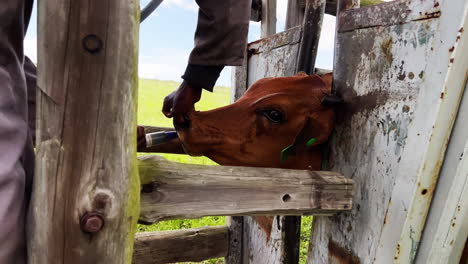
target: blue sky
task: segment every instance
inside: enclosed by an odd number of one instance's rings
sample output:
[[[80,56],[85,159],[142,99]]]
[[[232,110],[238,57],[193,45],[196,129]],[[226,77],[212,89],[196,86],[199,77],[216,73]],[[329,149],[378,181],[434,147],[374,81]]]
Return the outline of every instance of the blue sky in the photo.
[[[142,78],[181,81],[180,77],[184,72],[190,52],[193,46],[193,40],[197,19],[198,8],[194,0],[165,0],[157,10],[141,25],[140,32],[139,67],[139,76]],[[322,29],[322,33],[316,65],[317,67],[331,69],[333,59],[334,21],[334,17],[326,15]],[[35,63],[37,56],[37,30],[36,23],[37,17],[34,10],[33,15],[27,35],[25,39],[25,52]],[[278,0],[277,13],[277,32],[283,31],[286,13],[287,0]],[[249,30],[249,41],[254,41],[260,37],[260,23],[251,22]],[[219,85],[230,86],[231,67],[225,67],[217,83]],[[150,0],[141,0],[141,6],[146,5]]]

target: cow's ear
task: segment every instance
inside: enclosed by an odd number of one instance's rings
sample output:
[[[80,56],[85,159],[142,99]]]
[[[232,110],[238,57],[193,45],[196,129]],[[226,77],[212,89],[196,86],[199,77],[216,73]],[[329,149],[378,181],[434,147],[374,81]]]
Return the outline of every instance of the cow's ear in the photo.
[[[299,155],[303,151],[304,151],[309,147],[317,145],[322,144],[327,141],[333,129],[334,115],[333,111],[329,110],[315,114],[306,117],[292,144],[286,148],[282,150],[281,155],[281,160],[282,162],[288,159],[288,157],[295,155]]]

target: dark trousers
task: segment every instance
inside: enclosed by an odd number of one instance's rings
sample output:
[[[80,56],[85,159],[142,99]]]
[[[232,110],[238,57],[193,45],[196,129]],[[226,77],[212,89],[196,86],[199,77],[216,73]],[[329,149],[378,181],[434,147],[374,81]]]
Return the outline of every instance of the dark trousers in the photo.
[[[35,75],[35,68],[29,60],[24,58],[23,49],[23,39],[30,16],[33,0],[1,0],[0,5],[0,263],[26,263],[27,258],[26,253],[25,225],[34,163],[34,157],[32,139],[29,127],[28,109],[33,115],[34,107],[28,107],[28,102],[34,105]],[[35,123],[31,119],[31,126]],[[30,85],[29,90],[26,84]]]

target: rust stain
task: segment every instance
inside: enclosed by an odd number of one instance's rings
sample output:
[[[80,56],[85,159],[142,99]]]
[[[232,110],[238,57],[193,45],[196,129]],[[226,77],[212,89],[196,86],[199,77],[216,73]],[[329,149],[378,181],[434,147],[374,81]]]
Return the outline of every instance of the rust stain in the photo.
[[[403,71],[403,73],[400,73],[397,78],[398,78],[398,79],[403,81],[406,77],[406,75]]]
[[[450,63],[453,63],[454,62],[454,58],[451,58],[450,61]]]
[[[412,72],[411,71],[408,75],[408,77],[411,81],[415,76],[413,72]]]
[[[434,7],[438,7],[439,6],[439,2],[436,2],[434,5]]]
[[[423,189],[421,192],[422,195],[426,195],[428,191],[427,189]]]
[[[440,99],[443,99],[444,97],[444,92],[441,92],[440,97]]]
[[[338,243],[334,242],[330,237],[328,245],[329,255],[329,263],[344,264],[359,264],[361,263],[359,258],[350,251],[345,248],[341,247]]]
[[[382,52],[385,56],[385,58],[389,64],[391,64],[393,60],[393,55],[391,51],[392,49],[393,40],[391,37],[390,39],[383,41],[382,45],[381,43],[381,48]]]
[[[249,59],[254,55],[260,54],[259,50],[258,49],[250,48],[252,49],[248,49],[247,54],[248,59]]]
[[[465,32],[464,31],[464,28],[462,27],[461,27],[458,32],[461,33]]]
[[[455,48],[453,45],[449,50],[449,52],[453,52]]]
[[[441,11],[436,11],[434,12],[430,12],[432,13],[425,12],[423,16],[417,19],[411,20],[414,21],[418,21],[431,19],[440,17],[441,15]],[[422,15],[421,13],[420,11],[420,15]]]
[[[273,221],[273,217],[269,216],[253,216],[252,218],[255,220],[260,227],[265,233],[266,235],[267,241],[269,241],[271,236]]]
[[[419,76],[420,79],[423,79],[424,75],[424,71],[421,71],[418,76]]]
[[[398,244],[397,247],[397,251],[395,256],[394,257],[395,261],[396,260],[398,259],[400,255],[400,250],[401,252],[400,248],[400,244]]]

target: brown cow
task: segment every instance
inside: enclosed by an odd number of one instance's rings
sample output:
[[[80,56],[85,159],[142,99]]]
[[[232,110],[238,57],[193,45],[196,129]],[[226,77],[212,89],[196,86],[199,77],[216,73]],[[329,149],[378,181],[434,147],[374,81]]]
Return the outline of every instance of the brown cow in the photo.
[[[189,113],[184,123],[174,123],[180,139],[186,152],[191,155],[203,155],[222,165],[265,167],[320,170],[321,164],[321,153],[320,144],[324,143],[332,132],[334,117],[334,112],[330,105],[323,103],[326,98],[336,102],[330,97],[332,84],[332,74],[320,76],[300,73],[292,77],[262,79],[253,84],[238,101],[230,105],[209,111],[201,112],[194,111]],[[255,216],[255,220],[266,233],[267,241],[270,237],[273,217]]]
[[[222,165],[286,168],[295,169],[320,169],[321,157],[320,145],[328,139],[333,127],[334,112],[332,108],[321,103],[323,99],[331,94],[331,74],[321,76],[300,73],[292,77],[272,78],[265,78],[255,82],[237,102],[227,106],[204,112],[194,111],[188,114],[186,123],[174,123],[180,139],[187,153],[196,156],[203,155]],[[284,151],[288,146],[292,146],[288,150]]]

